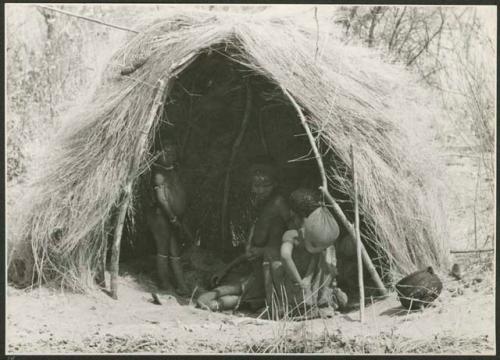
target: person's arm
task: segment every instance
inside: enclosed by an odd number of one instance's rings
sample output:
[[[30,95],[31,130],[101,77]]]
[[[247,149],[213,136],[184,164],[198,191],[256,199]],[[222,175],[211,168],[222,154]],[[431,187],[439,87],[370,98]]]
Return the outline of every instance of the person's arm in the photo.
[[[172,210],[165,195],[165,184],[161,183],[163,184],[156,185],[154,188],[156,196],[156,197],[161,208],[167,216],[169,221],[173,224],[177,226],[179,225],[178,219]]]
[[[222,269],[212,276],[211,280],[212,286],[214,286],[218,285],[231,269],[232,269],[238,265],[248,260],[249,259],[249,255],[245,254],[239,256],[233,260]]]
[[[254,232],[255,227],[255,223],[251,228],[245,246],[245,253],[249,253],[250,250],[252,246],[252,240]]]
[[[245,254],[238,256],[238,257],[225,266],[224,270],[225,274],[238,265],[248,260],[248,255],[246,254]]]
[[[281,247],[281,257],[285,267],[295,283],[300,284],[302,283],[302,280],[294,262],[292,258],[293,250],[294,246],[292,242],[284,241]]]
[[[245,255],[249,261],[250,260],[255,259],[259,257],[264,255],[266,248],[267,247],[252,247],[248,249]]]

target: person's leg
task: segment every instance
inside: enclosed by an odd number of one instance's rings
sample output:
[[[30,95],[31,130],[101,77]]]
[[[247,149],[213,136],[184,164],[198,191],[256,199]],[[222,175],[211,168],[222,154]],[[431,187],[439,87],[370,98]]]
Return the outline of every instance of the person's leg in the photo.
[[[198,306],[206,310],[215,311],[213,312],[219,311],[230,310],[236,308],[239,303],[240,299],[240,295],[228,295],[216,298],[216,293],[211,291],[200,296],[197,301]]]
[[[285,293],[284,282],[284,270],[283,263],[279,260],[273,260],[270,265],[272,274],[272,285],[275,290],[274,291],[275,303],[276,301],[275,309],[277,312],[277,316],[280,318],[284,315],[285,303],[287,301],[287,297]]]
[[[199,296],[197,300],[197,305],[201,308],[207,310],[214,311],[218,311],[219,305],[217,299],[218,299],[218,295],[216,291],[209,291]]]
[[[167,290],[172,287],[170,282],[169,271],[169,230],[165,220],[157,210],[153,208],[148,217],[148,223],[154,239],[155,241],[157,254],[156,257],[156,265],[161,288]]]
[[[177,285],[177,290],[178,294],[184,296],[189,294],[189,290],[185,282],[181,259],[180,255],[180,251],[177,240],[172,228],[171,230],[171,234],[169,243],[170,261],[173,272]]]
[[[219,297],[231,295],[238,295],[238,296],[242,294],[242,289],[241,284],[240,284],[234,283],[236,284],[230,284],[218,286],[218,287],[214,289],[218,296]]]
[[[268,309],[271,309],[274,303],[273,298],[274,290],[272,277],[270,264],[268,260],[264,259],[263,264],[262,262],[263,270],[265,289],[266,296],[265,297],[266,305]]]
[[[240,301],[241,296],[239,295],[226,295],[219,298],[218,299],[219,311],[230,310],[235,309],[238,305]]]
[[[262,265],[263,269],[263,273],[265,288],[265,299],[267,307],[274,310],[279,303],[277,295],[279,290],[279,285],[275,283],[277,281],[276,277],[280,275],[275,272],[279,266],[275,263],[279,263],[281,265],[279,254],[276,249],[270,248],[265,248]]]
[[[280,289],[282,285],[282,265],[278,249],[270,247],[266,247],[262,264],[265,292],[265,299],[269,315],[273,317],[280,317],[282,312],[282,300],[280,294]]]
[[[231,309],[234,309],[239,303],[242,291],[241,284],[229,284],[220,286],[211,291],[205,293],[199,296],[197,300],[197,303],[201,308],[213,311],[219,311]]]

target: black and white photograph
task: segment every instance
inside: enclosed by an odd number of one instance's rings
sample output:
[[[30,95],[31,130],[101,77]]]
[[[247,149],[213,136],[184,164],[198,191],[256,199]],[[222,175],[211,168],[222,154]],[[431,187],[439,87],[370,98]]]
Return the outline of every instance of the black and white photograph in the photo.
[[[496,197],[497,5],[418,5],[110,3],[4,3],[5,145],[5,355],[116,355],[303,354],[328,355],[496,355]]]

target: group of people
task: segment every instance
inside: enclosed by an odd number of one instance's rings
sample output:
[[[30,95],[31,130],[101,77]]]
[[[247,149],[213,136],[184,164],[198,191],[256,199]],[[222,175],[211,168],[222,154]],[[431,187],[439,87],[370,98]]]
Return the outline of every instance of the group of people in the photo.
[[[200,295],[197,300],[198,306],[213,311],[219,311],[247,307],[252,310],[267,309],[274,317],[301,312],[305,309],[326,305],[340,307],[347,302],[346,296],[336,285],[336,262],[334,245],[342,231],[328,209],[322,204],[320,191],[313,188],[299,187],[286,197],[279,190],[276,169],[272,161],[261,159],[250,166],[248,175],[251,200],[256,216],[248,231],[244,254],[240,255],[211,277],[211,290]],[[157,247],[157,268],[162,288],[171,288],[168,270],[172,270],[179,294],[185,296],[188,292],[180,263],[177,226],[186,206],[186,196],[175,168],[175,148],[163,149],[153,168],[152,174],[154,194],[149,222]]]

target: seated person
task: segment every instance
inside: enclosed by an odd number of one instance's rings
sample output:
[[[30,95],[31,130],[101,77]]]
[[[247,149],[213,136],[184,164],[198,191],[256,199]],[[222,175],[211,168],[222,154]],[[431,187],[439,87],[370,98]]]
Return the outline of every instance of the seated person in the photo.
[[[294,228],[285,232],[282,238],[282,243],[280,251],[281,259],[284,269],[278,264],[276,260],[272,261],[272,277],[278,312],[281,317],[286,308],[291,313],[303,310],[303,304],[309,307],[313,305],[333,305],[337,307],[343,306],[346,301],[345,295],[336,287],[335,278],[336,273],[334,245],[339,235],[339,226],[327,208],[320,205],[321,196],[319,191],[305,188],[299,188],[292,193],[289,201]],[[324,294],[328,294],[329,299],[325,299]]]
[[[264,277],[262,273],[262,257],[266,254],[271,257],[279,258],[279,252],[282,236],[290,219],[290,212],[283,196],[279,194],[277,190],[276,173],[270,161],[262,161],[251,166],[250,171],[250,181],[252,200],[257,209],[257,218],[249,233],[245,254],[241,255],[212,277],[212,285],[217,287],[211,291],[203,294],[198,298],[197,303],[200,307],[214,311],[233,309],[237,308],[240,304],[246,304],[254,310],[264,306],[266,293],[264,285]],[[246,275],[231,274],[232,269],[245,262],[250,262],[252,271]]]
[[[175,167],[176,155],[176,148],[171,145],[166,145],[161,150],[157,159],[152,168],[152,182],[153,190],[152,203],[147,214],[147,218],[148,224],[156,244],[157,254],[156,264],[161,288],[167,290],[171,289],[170,276],[170,270],[172,270],[177,287],[176,292],[182,296],[189,295],[189,290],[185,284],[178,241],[179,229],[177,225],[180,217],[182,217],[186,207],[186,196],[185,191]]]

